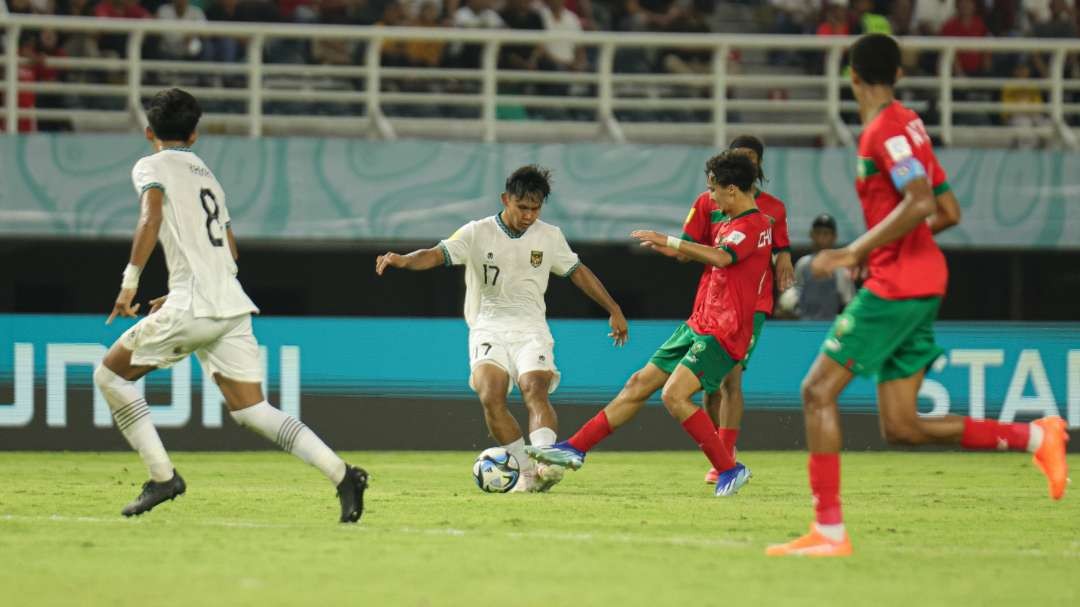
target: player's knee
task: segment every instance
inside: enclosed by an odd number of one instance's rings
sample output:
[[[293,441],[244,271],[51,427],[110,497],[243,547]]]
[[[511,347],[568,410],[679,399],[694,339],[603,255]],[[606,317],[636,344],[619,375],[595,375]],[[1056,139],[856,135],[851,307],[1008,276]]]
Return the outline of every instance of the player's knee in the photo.
[[[480,390],[478,394],[479,399],[484,409],[490,411],[501,411],[507,409],[507,401],[505,391],[491,390]]]
[[[919,427],[917,423],[910,421],[898,422],[894,420],[883,424],[881,429],[884,440],[891,445],[915,445],[922,444],[925,440],[924,434]]]
[[[673,412],[680,408],[680,405],[684,404],[688,399],[686,395],[680,390],[665,386],[662,391],[661,395],[662,401],[665,407],[669,412]]]
[[[804,410],[814,410],[824,406],[828,401],[828,391],[818,382],[814,381],[809,377],[803,379],[801,386],[801,394]]]
[[[98,389],[103,391],[107,389],[118,376],[106,367],[104,363],[100,363],[96,368],[93,375],[93,380]]]
[[[536,402],[546,401],[548,394],[550,382],[542,379],[522,379],[518,387],[527,405]]]
[[[637,371],[630,376],[623,388],[623,395],[631,400],[644,400],[650,396],[646,391],[646,382],[642,375],[642,371]]]

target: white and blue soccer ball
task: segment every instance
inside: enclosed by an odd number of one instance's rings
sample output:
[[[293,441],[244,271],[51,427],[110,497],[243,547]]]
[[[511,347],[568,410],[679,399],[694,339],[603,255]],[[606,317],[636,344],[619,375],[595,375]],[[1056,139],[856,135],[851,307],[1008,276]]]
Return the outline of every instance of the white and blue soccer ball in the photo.
[[[492,447],[485,450],[478,455],[473,466],[473,476],[479,488],[486,492],[495,493],[504,493],[510,491],[516,485],[520,478],[520,468],[517,459],[505,449],[501,447]]]

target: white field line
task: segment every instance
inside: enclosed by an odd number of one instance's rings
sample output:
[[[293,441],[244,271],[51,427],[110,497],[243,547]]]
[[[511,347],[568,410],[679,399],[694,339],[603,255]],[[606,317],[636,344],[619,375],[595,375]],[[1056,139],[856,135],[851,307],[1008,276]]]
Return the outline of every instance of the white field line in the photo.
[[[708,548],[744,548],[756,546],[757,542],[719,538],[675,536],[653,537],[628,534],[582,533],[537,530],[531,531],[480,532],[451,528],[417,528],[413,527],[383,528],[361,525],[341,526],[342,531],[367,534],[390,535],[395,534],[477,538],[495,536],[513,540],[528,539],[559,542],[608,543]],[[894,544],[886,547],[876,547],[875,551],[926,556],[935,555],[945,556],[960,555],[970,556],[1033,557],[1063,557],[1069,559],[1080,559],[1080,551],[1076,550],[1076,541],[1073,546],[1060,552],[1037,549],[1006,550],[959,546],[935,546]],[[320,522],[302,523],[273,523],[247,520],[203,519],[180,522],[170,522],[169,525],[221,528],[278,529],[328,528],[329,524]],[[142,524],[142,519],[133,519],[54,515],[46,516],[0,515],[0,522],[59,523],[121,525]]]

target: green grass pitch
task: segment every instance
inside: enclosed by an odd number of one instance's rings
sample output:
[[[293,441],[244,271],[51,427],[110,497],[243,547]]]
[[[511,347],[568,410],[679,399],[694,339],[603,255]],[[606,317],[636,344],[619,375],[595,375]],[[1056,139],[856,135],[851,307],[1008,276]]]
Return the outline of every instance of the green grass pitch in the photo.
[[[118,510],[137,493],[145,473],[134,454],[0,453],[0,604],[13,606],[394,605],[547,605],[551,606],[624,605],[1076,605],[1080,604],[1080,494],[1055,503],[1047,498],[1044,480],[1023,454],[848,453],[842,459],[845,514],[856,552],[852,559],[767,559],[764,546],[804,532],[811,515],[803,452],[741,452],[755,476],[735,498],[716,499],[702,480],[705,460],[696,452],[616,453],[599,451],[550,494],[486,495],[476,488],[469,473],[474,453],[349,453],[347,459],[373,473],[364,519],[356,527],[336,524],[337,502],[332,489],[316,471],[281,453],[174,453],[174,461],[188,482],[188,494],[134,521],[121,518]]]

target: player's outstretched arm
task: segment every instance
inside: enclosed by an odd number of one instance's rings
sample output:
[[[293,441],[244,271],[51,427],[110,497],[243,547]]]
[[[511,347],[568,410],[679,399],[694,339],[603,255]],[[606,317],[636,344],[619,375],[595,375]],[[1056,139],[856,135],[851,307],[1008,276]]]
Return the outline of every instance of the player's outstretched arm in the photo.
[[[949,190],[935,197],[936,208],[932,215],[926,220],[933,234],[937,234],[947,229],[960,223],[961,215],[961,211],[957,200],[953,192]]]
[[[234,261],[238,261],[239,255],[237,242],[234,234],[230,227],[227,227],[226,230],[227,240],[230,252],[231,255]]]
[[[377,258],[375,272],[381,276],[390,267],[418,271],[431,269],[445,264],[445,254],[442,247],[417,250],[405,255],[389,252]]]
[[[609,313],[609,324],[611,328],[609,335],[614,341],[616,346],[622,346],[628,339],[628,323],[620,308],[611,296],[597,276],[586,265],[580,264],[571,276],[571,282]]]
[[[904,197],[888,216],[853,242],[843,248],[820,251],[811,262],[812,273],[819,278],[831,275],[836,268],[855,266],[861,262],[875,249],[890,243],[907,234],[935,212],[937,205],[929,180],[920,178],[911,181],[904,187]]]
[[[646,230],[633,231],[631,236],[641,241],[641,245],[662,254],[676,259],[681,255],[689,259],[708,265],[723,267],[730,265],[733,261],[733,256],[722,249],[715,248],[684,240],[658,232]]]
[[[789,250],[783,250],[776,254],[774,262],[775,276],[776,283],[779,291],[783,292],[795,284],[794,270],[791,255]]]
[[[141,304],[131,305],[137,290],[140,275],[156,245],[163,216],[162,212],[164,192],[157,188],[149,188],[141,195],[140,217],[136,228],[128,265],[124,270],[120,292],[115,300],[113,309],[106,322],[109,325],[117,316],[134,318]]]

